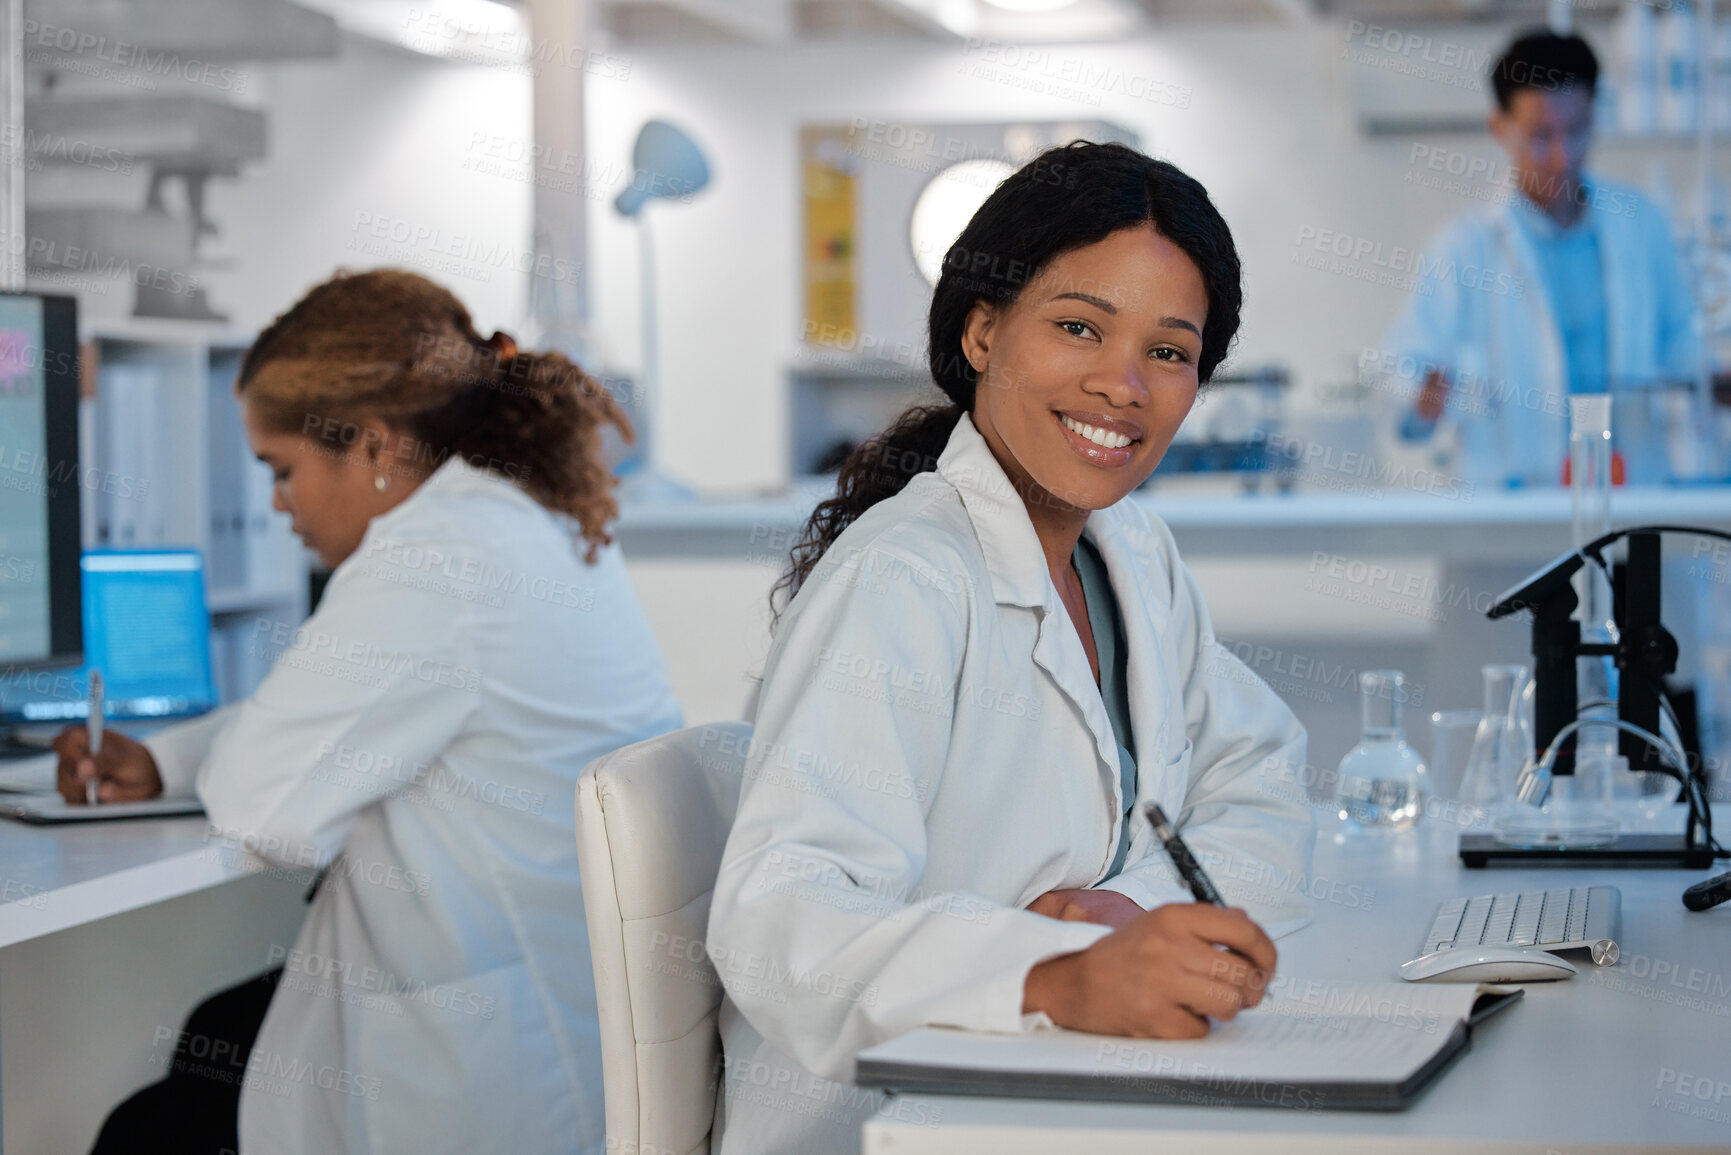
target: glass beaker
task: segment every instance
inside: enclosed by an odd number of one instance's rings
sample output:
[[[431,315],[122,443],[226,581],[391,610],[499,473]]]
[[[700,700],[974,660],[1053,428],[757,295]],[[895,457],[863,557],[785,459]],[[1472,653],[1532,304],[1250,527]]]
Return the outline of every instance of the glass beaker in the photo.
[[[1341,760],[1337,791],[1340,818],[1354,828],[1402,830],[1413,826],[1421,819],[1429,789],[1424,761],[1405,740],[1401,716],[1406,696],[1403,673],[1393,670],[1377,670],[1361,673],[1360,682],[1363,726],[1360,742]]]
[[[1617,483],[1632,486],[1652,486],[1669,483],[1671,470],[1663,386],[1654,380],[1619,380],[1608,385],[1614,392],[1606,395],[1583,394],[1570,397],[1571,407],[1577,397],[1592,402],[1603,396],[1607,404],[1615,404],[1615,432],[1606,447],[1608,465],[1611,452],[1621,459],[1622,476]],[[1571,454],[1571,473],[1578,468]]]
[[[1427,773],[1434,798],[1459,800],[1477,730],[1483,716],[1479,709],[1463,709],[1438,710],[1431,714],[1431,747],[1426,761]]]
[[[1532,757],[1532,733],[1522,704],[1529,671],[1524,664],[1492,664],[1481,667],[1484,689],[1484,706],[1458,796],[1460,801],[1488,810],[1498,807],[1512,795],[1516,778],[1522,765]]]

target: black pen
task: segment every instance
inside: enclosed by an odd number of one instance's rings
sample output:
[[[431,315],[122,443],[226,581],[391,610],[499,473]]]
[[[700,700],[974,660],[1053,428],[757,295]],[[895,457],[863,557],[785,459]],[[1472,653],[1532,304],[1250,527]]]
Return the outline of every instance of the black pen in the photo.
[[[1145,805],[1144,812],[1183,880],[1198,902],[1204,902],[1223,908],[1227,905],[1158,804],[1150,802]]]

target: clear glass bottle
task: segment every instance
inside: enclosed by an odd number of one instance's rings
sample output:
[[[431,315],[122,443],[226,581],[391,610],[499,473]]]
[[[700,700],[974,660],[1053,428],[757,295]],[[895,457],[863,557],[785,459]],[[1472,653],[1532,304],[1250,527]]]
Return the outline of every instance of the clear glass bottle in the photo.
[[[1360,674],[1363,727],[1361,740],[1340,762],[1337,795],[1340,817],[1350,828],[1403,830],[1413,826],[1420,820],[1430,791],[1424,761],[1405,740],[1402,724],[1402,710],[1406,697],[1403,673],[1393,670],[1373,670]]]
[[[1524,707],[1529,671],[1524,664],[1492,664],[1481,667],[1484,683],[1484,709],[1478,724],[1458,798],[1488,813],[1512,795],[1519,769],[1533,754],[1532,732]]]

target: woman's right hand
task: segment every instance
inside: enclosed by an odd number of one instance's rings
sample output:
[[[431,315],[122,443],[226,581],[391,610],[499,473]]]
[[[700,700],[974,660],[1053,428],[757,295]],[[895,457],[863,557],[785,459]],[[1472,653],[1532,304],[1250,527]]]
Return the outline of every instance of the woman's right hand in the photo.
[[[94,780],[99,783],[98,798],[103,803],[145,800],[161,795],[163,787],[158,768],[150,751],[143,744],[112,730],[103,734],[101,752],[91,757],[86,727],[80,725],[67,727],[53,740],[52,747],[58,757],[56,789],[70,805],[87,802],[87,782]]]
[[[1097,1034],[1152,1038],[1193,1038],[1207,1035],[1210,1019],[1231,1020],[1240,1010],[1257,1005],[1276,968],[1277,952],[1269,937],[1239,908],[1224,909],[1200,902],[1163,905],[1137,918],[1081,951],[1047,960],[1032,967],[1024,986],[1024,1013],[1043,1011],[1060,1027]]]

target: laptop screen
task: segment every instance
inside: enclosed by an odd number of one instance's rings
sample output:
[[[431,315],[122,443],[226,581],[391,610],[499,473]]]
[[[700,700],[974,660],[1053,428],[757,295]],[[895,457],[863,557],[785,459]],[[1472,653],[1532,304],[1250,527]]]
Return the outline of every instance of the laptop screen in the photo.
[[[85,666],[103,674],[108,716],[116,718],[169,717],[204,712],[217,704],[211,660],[211,624],[205,598],[203,560],[196,550],[87,551],[82,557]]]

